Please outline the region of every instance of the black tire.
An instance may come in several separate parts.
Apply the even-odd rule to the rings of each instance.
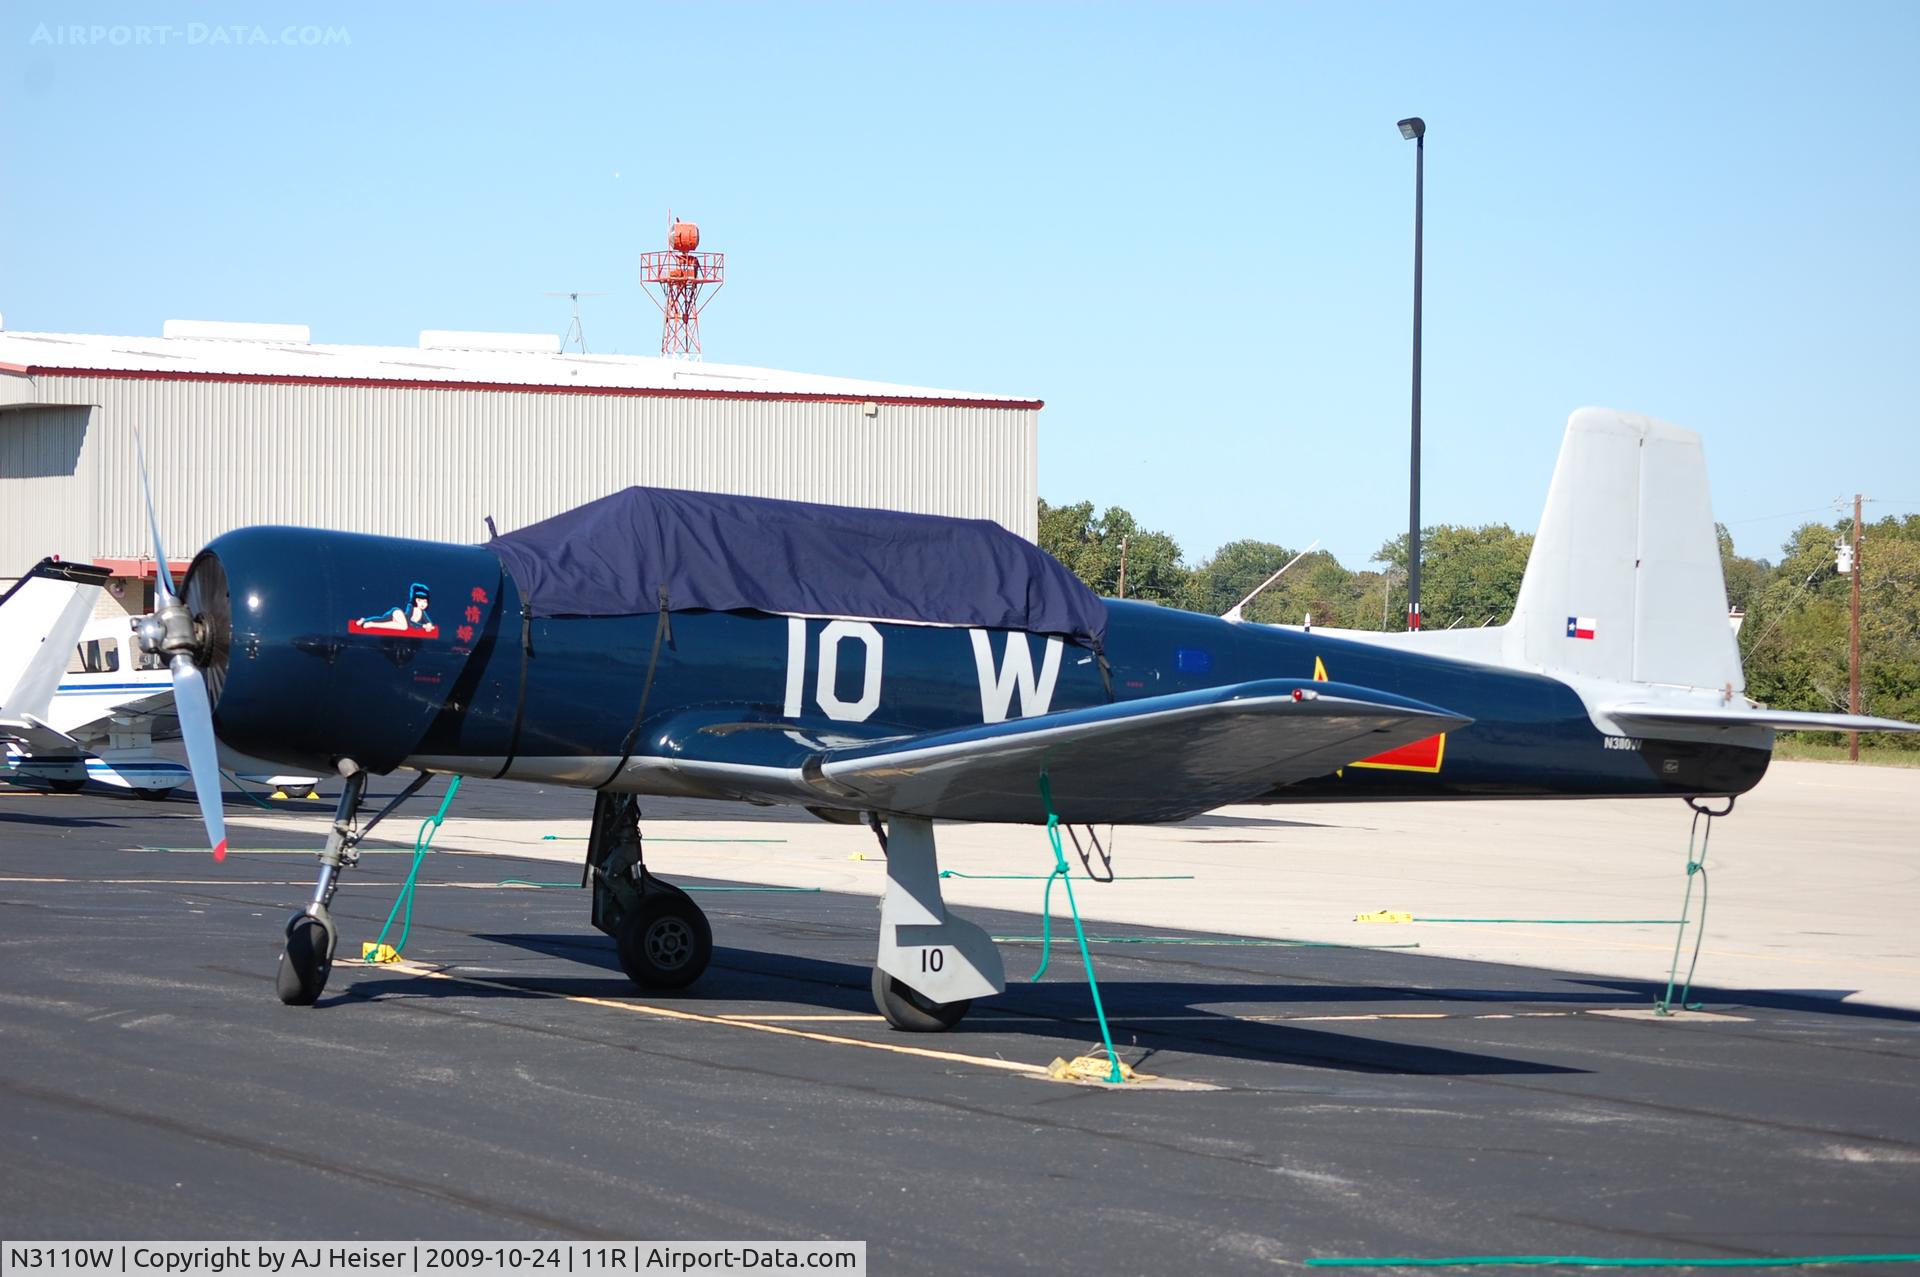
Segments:
[[[622,920],[615,934],[616,948],[622,969],[640,989],[656,991],[684,989],[700,977],[711,961],[713,944],[710,925],[702,910],[686,895],[674,889],[657,889],[644,896],[639,906]]]
[[[333,936],[326,925],[311,915],[303,914],[295,917],[288,925],[286,945],[281,955],[276,976],[276,991],[281,1001],[288,1006],[312,1006],[323,992],[330,972],[333,953]]]
[[[893,1029],[911,1032],[942,1032],[950,1030],[967,1014],[972,1000],[943,1003],[933,1002],[875,966],[872,973],[871,989],[876,1007]]]
[[[45,782],[53,792],[70,794],[80,792],[86,783],[84,779],[50,779]]]
[[[173,792],[173,787],[161,789],[135,787],[133,791],[136,797],[146,801],[159,802],[168,800]]]

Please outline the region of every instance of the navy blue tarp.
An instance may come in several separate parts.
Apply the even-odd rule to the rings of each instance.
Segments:
[[[664,585],[670,609],[738,610],[979,626],[1061,635],[1098,649],[1108,624],[1105,605],[1078,578],[1045,552],[993,522],[677,490],[633,487],[489,541],[538,617],[655,614]]]

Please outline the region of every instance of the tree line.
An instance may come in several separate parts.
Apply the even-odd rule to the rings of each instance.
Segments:
[[[1850,580],[1835,569],[1835,541],[1851,535],[1851,520],[1801,525],[1787,542],[1777,563],[1738,555],[1724,525],[1717,528],[1729,604],[1745,613],[1737,639],[1751,697],[1778,709],[1844,711],[1848,706]],[[1125,596],[1216,616],[1225,612],[1297,553],[1288,547],[1259,540],[1236,540],[1191,565],[1172,536],[1140,527],[1128,510],[1115,506],[1098,513],[1092,502],[1056,506],[1040,502],[1039,543],[1102,596],[1120,595],[1124,543]],[[1861,680],[1863,713],[1920,721],[1920,514],[1865,524],[1862,537]],[[1534,537],[1499,523],[1472,527],[1444,524],[1422,529],[1422,614],[1428,629],[1502,624],[1512,613]],[[1327,551],[1311,552],[1244,609],[1248,621],[1378,630],[1403,628],[1407,602],[1407,537],[1385,541],[1364,570],[1349,570]],[[1875,743],[1920,750],[1920,734],[1872,736]],[[1809,739],[1841,740],[1838,734],[1809,733]]]

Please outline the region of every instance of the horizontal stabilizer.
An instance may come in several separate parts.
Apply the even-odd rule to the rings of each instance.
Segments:
[[[1600,711],[1624,732],[1634,735],[1659,737],[1664,729],[1679,728],[1693,730],[1721,728],[1729,731],[1758,728],[1785,730],[1920,732],[1920,723],[1860,715],[1738,707],[1663,706],[1646,704],[1624,704],[1605,707]]]
[[[86,752],[79,742],[72,737],[57,730],[35,716],[30,714],[0,718],[0,737],[15,741],[28,753],[38,755],[78,755]]]

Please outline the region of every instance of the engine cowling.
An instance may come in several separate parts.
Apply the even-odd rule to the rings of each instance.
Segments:
[[[206,669],[217,735],[232,748],[291,766],[334,769],[344,757],[375,773],[390,770],[412,753],[449,704],[458,713],[463,677],[481,670],[499,629],[504,594],[515,592],[494,554],[478,547],[287,527],[252,527],[221,535],[195,558],[184,583],[183,598],[195,619],[199,662]]]

